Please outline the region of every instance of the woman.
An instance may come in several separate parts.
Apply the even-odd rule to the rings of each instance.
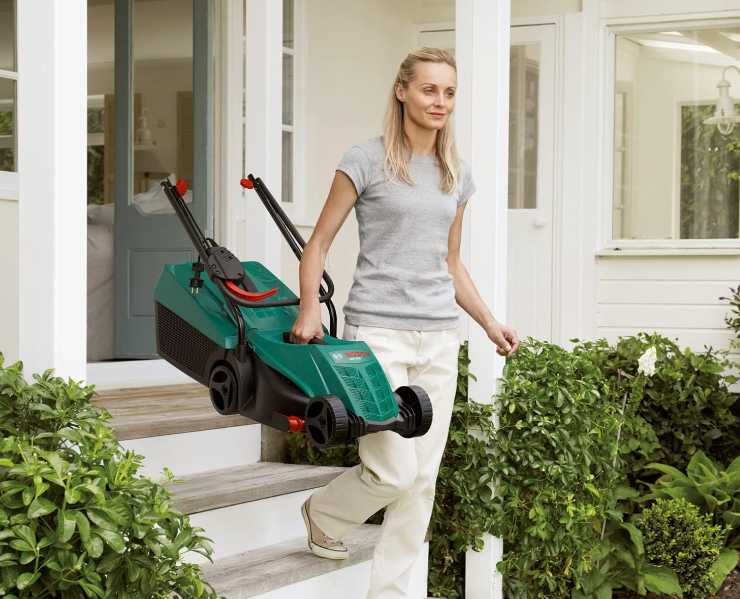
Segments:
[[[386,510],[380,540],[375,549],[368,599],[407,597],[411,569],[424,540],[432,510],[436,476],[446,442],[456,387],[459,342],[456,301],[486,332],[501,355],[513,355],[519,344],[516,331],[497,322],[480,296],[460,258],[461,229],[466,202],[476,189],[468,165],[458,158],[449,118],[455,106],[456,62],[448,52],[428,47],[411,52],[400,66],[392,90],[384,124],[384,135],[352,147],[339,163],[330,191],[300,264],[300,312],[291,332],[293,342],[304,343],[323,336],[318,290],[325,259],[335,235],[354,206],[359,224],[360,251],[353,283],[346,306],[344,338],[366,341],[383,367],[392,389],[413,383],[428,392],[434,410],[432,427],[424,436],[408,439],[388,430],[359,438],[360,465],[348,470],[311,496],[302,507],[310,549],[322,558],[345,559],[349,553],[340,538],[385,506]]]

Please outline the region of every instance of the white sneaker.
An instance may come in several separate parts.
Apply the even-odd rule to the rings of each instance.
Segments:
[[[308,512],[310,497],[301,505],[301,511],[307,531],[308,544],[310,551],[319,557],[338,560],[348,559],[349,554],[348,550],[343,543],[326,535],[311,519]]]

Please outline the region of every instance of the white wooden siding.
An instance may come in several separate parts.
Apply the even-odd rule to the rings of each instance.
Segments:
[[[729,312],[728,304],[718,297],[730,295],[730,288],[740,284],[740,256],[692,256],[688,257],[617,257],[599,258],[597,262],[596,317],[595,328],[596,336],[614,341],[620,336],[633,335],[640,331],[655,331],[678,341],[679,345],[700,351],[707,345],[719,349],[727,349],[734,334],[726,326],[724,319]]]

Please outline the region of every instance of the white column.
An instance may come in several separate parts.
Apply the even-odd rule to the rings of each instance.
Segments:
[[[470,160],[477,190],[469,206],[464,238],[466,246],[463,256],[472,278],[497,320],[506,323],[508,124],[509,83],[510,4],[507,0],[456,0],[456,46],[459,91],[456,110],[457,139],[462,155]],[[502,376],[504,361],[495,351],[495,347],[476,323],[470,320],[468,332],[471,368],[478,381],[470,381],[470,398],[487,404],[496,390],[496,381]],[[501,539],[488,537],[482,552],[468,551],[466,558],[466,598],[471,599],[500,599],[502,595],[502,580],[495,567],[504,553]]]
[[[24,0],[18,3],[18,166],[19,188],[19,355],[24,362],[26,377],[53,367],[60,376],[82,379],[86,375],[86,257],[87,37],[87,0]]]
[[[251,173],[261,178],[276,198],[281,197],[282,104],[282,3],[271,0],[246,0],[246,70],[245,77],[246,103],[245,174]],[[245,240],[237,246],[244,249],[240,259],[261,261],[266,267],[279,276],[280,272],[281,235],[253,190],[244,195],[244,227],[236,233]]]

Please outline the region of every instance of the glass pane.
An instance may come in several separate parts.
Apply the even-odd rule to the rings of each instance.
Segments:
[[[176,179],[184,179],[191,190],[193,185],[193,0],[163,0],[156,2],[136,0],[134,7],[133,40],[133,83],[134,89],[133,120],[133,193],[139,195],[151,190],[159,190],[159,181],[170,174],[174,174]],[[168,19],[168,31],[177,30],[177,35],[167,37],[163,44],[161,25],[164,19]],[[147,200],[148,195],[133,199],[136,204]]]
[[[15,0],[0,0],[0,70],[16,71],[16,38],[15,25],[16,21],[15,12]]]
[[[283,131],[282,136],[282,196],[281,201],[290,203],[293,202],[293,132]]]
[[[740,201],[740,129],[731,117],[712,122],[720,95],[725,94],[724,108],[732,113],[740,79],[737,72],[724,68],[736,63],[740,39],[740,21],[737,26],[708,29],[691,29],[618,35],[616,43],[614,145],[613,238],[619,239],[737,239],[740,231],[738,216]]]
[[[294,0],[283,0],[283,46],[290,48],[294,48]]]
[[[537,170],[540,45],[534,43],[523,45],[512,45],[510,56],[509,173],[509,190],[508,207],[514,209],[533,209],[537,207]]]
[[[88,140],[87,153],[87,176],[88,204],[106,204],[105,189],[105,127],[106,123],[104,103],[104,99],[98,96],[88,98],[87,121]]]
[[[722,135],[716,126],[707,126],[703,122],[714,114],[714,106],[707,104],[681,106],[681,170],[680,209],[680,239],[738,238],[738,222],[740,162],[740,132],[736,127],[729,135]]]
[[[293,56],[287,55],[283,55],[283,65],[282,76],[283,90],[282,123],[288,125],[293,125]]]
[[[14,80],[0,79],[0,171],[16,171],[16,138],[15,111],[16,101],[15,97],[16,93],[16,83]]]

